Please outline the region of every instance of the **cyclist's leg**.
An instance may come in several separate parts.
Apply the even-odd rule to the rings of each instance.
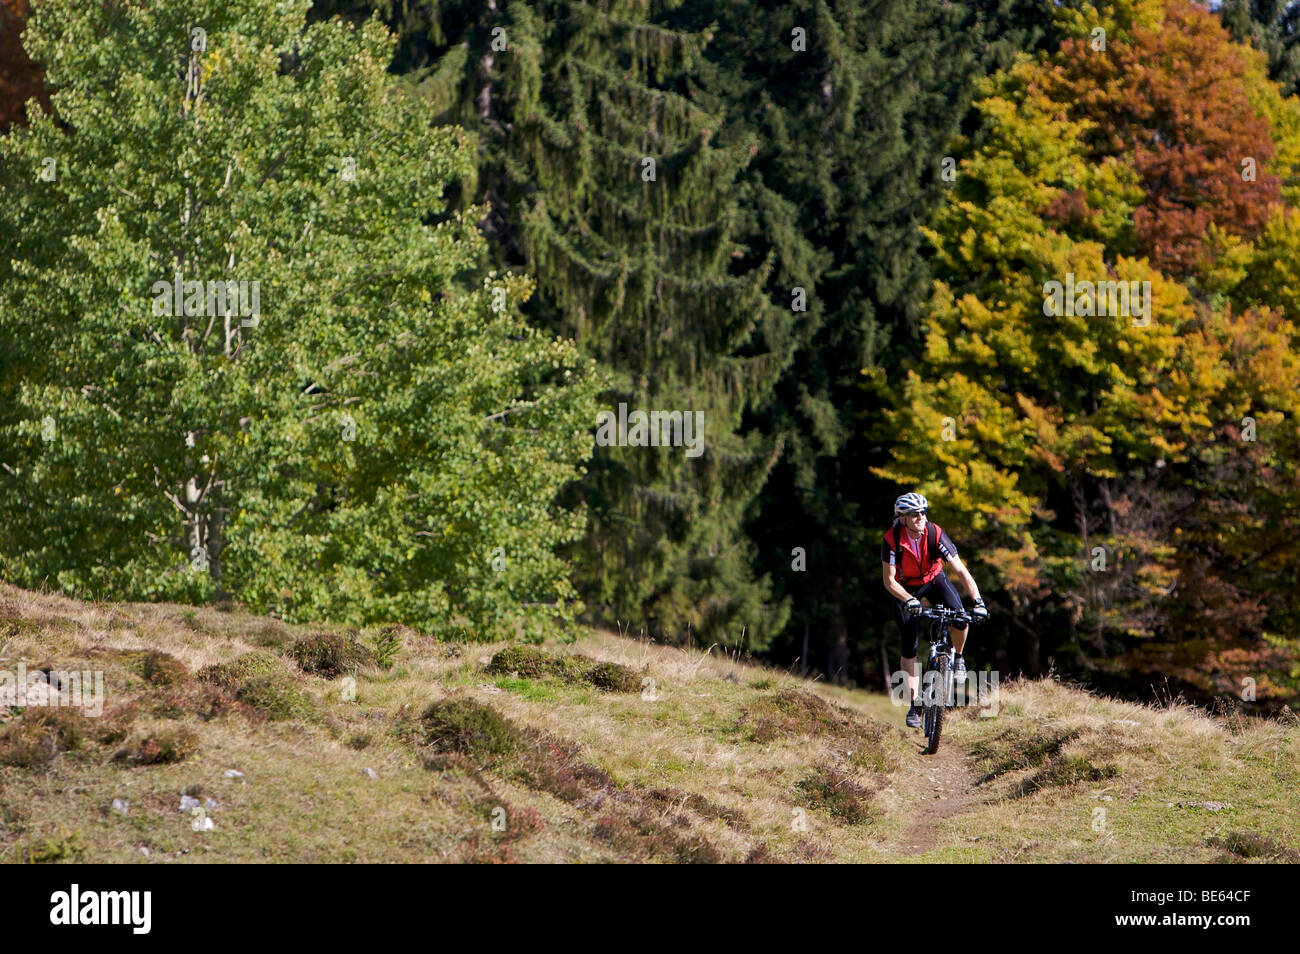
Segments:
[[[894,611],[900,639],[900,665],[907,677],[910,704],[917,704],[919,692],[919,677],[917,669],[917,654],[919,627],[919,620],[907,619],[902,602],[894,599]]]
[[[932,602],[938,602],[952,609],[959,611],[964,611],[962,601],[955,588],[941,569],[937,576],[927,586],[928,596]],[[953,622],[950,628],[950,638],[955,652],[959,654],[963,652],[968,632],[967,623]]]

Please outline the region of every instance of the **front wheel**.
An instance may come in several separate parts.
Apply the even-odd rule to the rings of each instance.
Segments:
[[[925,733],[929,743],[926,751],[928,755],[937,752],[945,718],[950,677],[949,668],[950,662],[947,653],[940,653],[934,675],[933,691],[929,696],[931,704],[927,706],[925,716]]]

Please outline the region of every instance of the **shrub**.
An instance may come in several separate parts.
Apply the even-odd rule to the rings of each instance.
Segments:
[[[779,859],[772,853],[766,842],[758,842],[750,851],[744,860],[744,864],[775,864],[780,863]]]
[[[139,704],[135,699],[128,701],[105,712],[101,718],[94,720],[89,731],[92,738],[98,743],[104,745],[114,744],[120,742],[128,737],[131,726],[138,714]]]
[[[219,686],[208,683],[191,683],[190,685],[162,691],[150,699],[149,714],[164,718],[179,719],[191,714],[206,722],[239,707],[239,703],[235,696]]]
[[[8,724],[0,732],[0,765],[10,766],[32,770],[43,768],[59,753],[53,736],[37,727],[20,721]]]
[[[554,678],[569,684],[589,684],[604,691],[621,692],[636,692],[640,690],[640,678],[634,671],[620,664],[599,662],[581,655],[562,656],[550,654],[532,645],[512,645],[496,653],[485,669],[489,673],[506,675],[514,674],[527,679]]]
[[[59,750],[63,752],[74,751],[79,748],[85,739],[87,728],[87,719],[79,710],[60,707],[29,707],[23,712],[22,721],[43,728],[52,734]]]
[[[634,815],[623,815],[610,811],[598,819],[592,831],[593,837],[608,844],[622,855],[638,858],[644,856],[665,858],[676,862],[715,864],[723,860],[719,851],[702,835],[679,835],[661,823],[652,812],[643,809]]]
[[[395,660],[405,646],[406,634],[410,628],[398,625],[383,626],[377,633],[370,637],[369,645],[374,657],[374,664],[383,669],[387,670],[391,668]]]
[[[585,675],[586,681],[597,688],[605,691],[629,693],[638,692],[641,686],[640,677],[632,670],[624,665],[608,662],[603,662],[592,665]]]
[[[456,698],[439,701],[432,704],[422,714],[418,741],[439,753],[458,753],[477,756],[504,756],[515,752],[524,740],[520,729],[492,708],[467,699]]]
[[[229,691],[236,691],[242,683],[251,678],[285,672],[285,666],[281,659],[273,653],[263,650],[256,650],[244,654],[229,663],[209,665],[200,670],[197,675],[198,679],[218,686]]]
[[[612,791],[617,787],[614,779],[607,772],[579,760],[577,747],[548,736],[536,735],[520,753],[518,766],[514,774],[519,780],[533,788],[548,792],[566,802],[574,803],[590,799],[595,793]]]
[[[1242,858],[1260,858],[1290,863],[1300,863],[1300,852],[1273,841],[1257,833],[1242,831],[1233,831],[1223,839],[1213,838],[1208,843],[1213,847],[1219,847]]]
[[[56,838],[47,838],[38,846],[33,846],[29,838],[26,853],[20,851],[20,859],[31,864],[42,864],[66,861],[77,862],[84,856],[85,850],[80,841],[80,831],[67,832],[65,828]]]
[[[815,694],[800,689],[787,689],[774,694],[762,696],[743,711],[741,721],[750,725],[750,736],[753,741],[766,742],[780,738],[798,735],[819,735],[831,732],[835,729],[835,715],[829,704]]]
[[[832,705],[813,693],[798,689],[787,689],[776,693],[762,696],[742,712],[738,727],[747,727],[750,739],[759,743],[800,736],[827,737],[843,740],[851,753],[851,761],[856,765],[878,771],[888,771],[895,760],[885,745],[883,727],[859,722],[847,708]]]
[[[135,661],[135,671],[150,685],[162,687],[180,686],[193,680],[187,667],[177,658],[167,653],[155,650],[149,650],[139,654]]]
[[[1047,760],[1057,758],[1062,748],[1080,737],[1080,729],[1051,729],[1023,731],[1013,727],[1008,728],[996,736],[973,745],[972,752],[976,757],[990,763],[989,771],[981,781],[986,782],[1006,773],[1042,765]]]
[[[835,818],[849,824],[860,824],[870,820],[869,804],[871,792],[857,784],[849,777],[832,768],[822,766],[815,769],[813,773],[801,780],[796,787],[806,798],[810,806],[821,810]]]
[[[1014,793],[1017,797],[1027,795],[1048,787],[1063,787],[1086,781],[1091,782],[1114,777],[1120,775],[1120,769],[1111,763],[1101,766],[1095,765],[1083,756],[1076,755],[1065,757],[1057,755],[1033,776],[1020,784]]]
[[[512,645],[496,653],[485,669],[490,673],[507,675],[513,673],[525,678],[557,677],[572,682],[581,676],[580,667],[574,666],[569,658],[556,656],[530,645]]]
[[[670,788],[650,789],[646,794],[646,800],[660,811],[691,811],[702,817],[715,820],[747,830],[750,826],[743,813],[738,810],[716,805],[697,793],[684,792]]]
[[[193,730],[181,728],[163,730],[147,735],[131,750],[125,753],[119,753],[119,759],[124,759],[135,765],[168,764],[182,761],[195,753],[199,746],[199,737]]]
[[[360,641],[356,631],[345,633],[320,632],[300,639],[293,644],[290,653],[303,671],[327,679],[333,679],[344,674],[355,674],[362,666],[373,665],[376,660],[375,652]]]
[[[87,726],[85,717],[79,711],[56,707],[40,707],[28,706],[18,720],[9,723],[0,730],[0,764],[28,769],[44,769],[60,752],[70,752],[79,749],[86,738]]]
[[[255,676],[242,683],[236,694],[239,700],[262,712],[270,719],[281,720],[294,718],[317,719],[321,713],[315,699],[291,676],[282,672],[274,672],[270,674]]]

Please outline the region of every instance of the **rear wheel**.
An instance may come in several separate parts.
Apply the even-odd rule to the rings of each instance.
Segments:
[[[940,653],[934,675],[934,690],[931,695],[934,704],[926,709],[926,735],[929,741],[927,753],[934,754],[938,749],[944,721],[949,693],[950,674],[949,669],[950,662],[947,653]]]

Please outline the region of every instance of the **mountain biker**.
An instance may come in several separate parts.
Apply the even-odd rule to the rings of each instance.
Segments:
[[[916,728],[921,726],[922,709],[918,702],[919,680],[916,661],[920,621],[914,617],[922,608],[919,597],[924,596],[958,611],[964,610],[961,599],[944,571],[943,562],[947,562],[956,578],[974,602],[973,615],[982,622],[989,615],[972,576],[959,558],[955,545],[939,525],[927,522],[928,502],[922,494],[913,492],[900,496],[894,503],[895,522],[884,535],[881,548],[883,586],[895,600],[895,614],[901,641],[900,661],[907,678],[911,706],[906,718],[906,726]],[[963,651],[967,635],[967,624],[954,622],[951,627],[951,639],[955,655],[953,675],[957,683],[963,682],[967,674]]]

